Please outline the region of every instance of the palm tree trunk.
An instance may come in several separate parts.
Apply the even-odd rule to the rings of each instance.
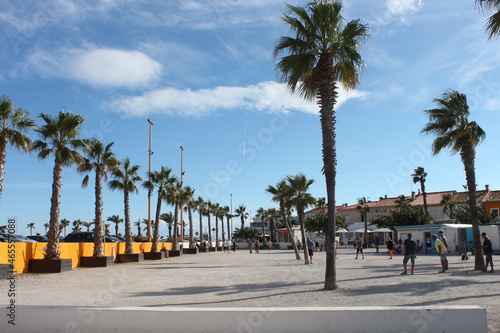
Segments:
[[[309,259],[308,250],[305,233],[305,227],[303,219],[303,212],[300,210],[298,210],[298,216],[300,225],[302,240],[304,254],[305,260],[305,265],[308,265],[309,263]]]
[[[337,88],[335,82],[335,74],[333,69],[331,56],[325,53],[320,56],[318,64],[318,103],[320,106],[320,116],[322,133],[323,165],[325,177],[327,196],[328,214],[326,240],[326,264],[324,288],[328,290],[333,290],[338,288],[336,279],[335,240],[335,232],[336,228],[335,221],[335,197],[336,159],[336,151],[335,128],[336,120],[334,108],[337,96]]]
[[[194,241],[194,237],[193,222],[192,211],[191,206],[188,206],[188,215],[190,231],[189,232],[189,240],[190,246],[191,248],[195,248]]]
[[[467,144],[463,144],[460,153],[462,161],[463,162],[466,175],[466,179],[468,191],[468,202],[473,233],[475,263],[474,268],[476,270],[480,270],[484,269],[485,262],[483,256],[480,235],[477,206],[476,188],[475,169],[474,163],[475,157],[475,150],[472,144],[468,143]]]
[[[125,212],[124,210],[125,218],[125,238],[126,242],[125,247],[125,254],[134,254],[134,251],[132,243],[132,235],[131,230],[130,213],[129,192],[125,187],[124,190],[124,206]]]
[[[172,240],[172,246],[173,250],[177,250],[178,242],[178,216],[179,204],[178,199],[175,200],[174,211],[174,230]]]
[[[240,216],[241,220],[241,229],[239,230],[243,230],[244,226],[244,215],[243,214]]]
[[[216,245],[217,248],[219,245],[219,234],[218,230],[219,232],[218,223],[218,217],[216,214],[215,218],[216,226],[215,230],[216,236],[216,241],[215,239]]]
[[[222,236],[222,240],[224,241],[226,240],[225,235],[224,221],[223,218],[225,217],[221,216],[221,224]]]
[[[265,229],[264,225],[265,221],[265,217],[263,216],[261,217],[262,221],[261,225],[262,231],[262,235],[264,241],[265,238]]]
[[[44,258],[47,259],[60,259],[59,244],[59,233],[60,235],[59,226],[60,202],[60,197],[62,174],[62,164],[58,163],[56,154],[56,159],[53,170],[53,175],[52,192],[51,201],[50,216],[48,236],[47,249]]]
[[[285,212],[285,204],[284,200],[280,200],[280,213],[283,219],[285,225],[288,231],[289,236],[291,239],[291,243],[294,250],[294,252],[296,256],[296,260],[301,260],[301,257],[295,241],[294,239],[294,235],[292,234],[292,230],[290,221],[289,221]]]
[[[95,174],[96,179],[95,180],[95,195],[96,199],[95,206],[95,219],[94,240],[94,244],[93,257],[104,257],[103,244],[103,237],[102,208],[103,204],[102,199],[102,187],[101,172],[99,168],[97,168]]]
[[[210,248],[212,245],[212,239],[211,222],[211,215],[209,214],[207,215],[208,219],[208,230],[209,244]]]
[[[367,215],[366,213],[363,215],[364,219],[364,237],[363,243],[364,248],[368,248],[368,226]]]
[[[427,194],[425,190],[425,185],[424,181],[421,181],[421,189],[423,197],[424,209],[426,215],[429,216],[427,201]]]
[[[3,137],[3,141],[1,146],[0,144],[0,198],[2,195],[3,189],[4,173],[4,169],[6,161],[7,146],[8,138],[8,132],[4,130]]]
[[[230,217],[227,217],[227,222],[226,220],[227,225],[227,228],[228,240],[231,240],[230,224]]]
[[[202,222],[202,217],[203,215],[200,208],[199,217],[199,231],[200,237],[199,235],[200,243],[204,241],[203,232],[202,227],[203,229]]]
[[[158,191],[158,195],[156,211],[155,216],[155,221],[153,234],[151,252],[158,252],[158,241],[159,237],[160,221],[160,217],[162,201],[161,189],[159,190]]]

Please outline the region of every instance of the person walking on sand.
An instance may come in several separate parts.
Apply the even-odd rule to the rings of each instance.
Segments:
[[[247,239],[248,248],[250,253],[251,255],[252,253],[252,241],[249,239]]]
[[[309,238],[311,237],[307,237],[307,239],[306,243],[310,261],[311,265],[313,262],[313,258],[315,245],[313,241]]]
[[[447,256],[446,258],[447,249],[444,244],[436,235],[432,235],[431,238],[434,242],[435,243],[435,247],[434,248],[430,248],[430,250],[436,250],[437,252],[440,257],[442,269],[437,273],[445,273],[447,269],[448,263]]]
[[[389,236],[387,239],[387,245],[386,243],[388,251],[388,252],[390,256],[389,260],[390,259],[393,259],[394,248],[394,244],[391,238]]]
[[[375,234],[374,241],[376,252],[377,253],[379,253],[379,242],[380,244],[379,237],[376,235]]]
[[[493,251],[491,239],[489,238],[485,232],[484,231],[481,235],[483,239],[483,245],[482,245],[484,253],[486,257],[486,265],[484,269],[483,268],[483,272],[486,272],[488,267],[489,263],[491,267],[491,270],[487,272],[489,273],[494,273],[493,264]]]
[[[362,259],[364,259],[363,248],[363,246],[360,238],[356,238],[355,240],[356,244],[356,255],[355,259],[358,259],[358,254],[361,253],[362,257]]]
[[[407,263],[410,259],[411,261],[411,273],[413,276],[414,272],[415,261],[416,251],[416,246],[415,242],[412,238],[412,234],[408,232],[407,237],[408,238],[404,241],[403,246],[403,253],[404,257],[403,264],[404,271],[400,274],[404,275],[407,274]]]
[[[259,252],[260,248],[259,241],[257,238],[255,241],[255,253],[257,254],[261,253]]]

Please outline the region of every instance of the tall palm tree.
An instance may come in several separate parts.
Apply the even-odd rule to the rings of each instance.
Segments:
[[[183,194],[183,187],[179,181],[175,181],[174,183],[169,185],[165,198],[168,204],[174,206],[174,216],[173,229],[172,244],[172,248],[176,250],[177,249],[180,236],[179,227],[179,210],[180,206],[181,198]]]
[[[307,250],[306,241],[304,219],[304,213],[306,208],[311,205],[314,205],[316,202],[315,198],[308,192],[310,186],[314,183],[314,179],[308,179],[304,174],[300,173],[292,177],[291,174],[285,178],[288,184],[288,191],[287,195],[289,203],[296,209],[300,226],[305,260],[305,265],[309,264],[309,258]]]
[[[27,228],[29,228],[30,232],[30,236],[32,236],[32,230],[36,228],[36,226],[34,222],[27,224]]]
[[[138,174],[140,167],[139,165],[132,165],[128,157],[121,162],[120,167],[112,171],[111,176],[112,180],[108,184],[110,189],[123,191],[124,195],[124,202],[125,238],[126,242],[125,249],[125,254],[134,254],[131,226],[130,213],[130,204],[129,197],[130,193],[138,193],[138,188],[135,183],[143,180]]]
[[[420,183],[420,189],[422,193],[423,197],[425,215],[429,215],[427,201],[427,194],[425,190],[425,183],[427,175],[423,167],[418,167],[414,170],[414,174],[411,175],[413,183]]]
[[[432,134],[436,136],[432,146],[432,153],[435,155],[445,148],[450,148],[453,154],[459,152],[465,171],[468,194],[468,202],[473,232],[475,260],[475,270],[484,269],[484,261],[481,244],[478,217],[476,191],[475,162],[475,157],[476,153],[475,148],[485,137],[485,133],[481,127],[474,121],[468,121],[470,113],[466,95],[454,90],[448,90],[439,98],[433,99],[438,108],[424,111],[429,118],[429,122],[423,127],[422,132]]]
[[[485,29],[488,34],[490,39],[500,34],[500,1],[496,0],[476,0],[476,4],[478,5],[481,10],[487,9],[493,11],[493,15],[488,18],[487,20]]]
[[[245,221],[248,217],[249,215],[246,211],[246,206],[244,205],[239,205],[238,208],[235,209],[235,215],[240,217],[241,221],[241,229],[239,230],[243,230]]]
[[[31,147],[31,139],[25,134],[29,129],[34,127],[35,123],[32,119],[28,118],[28,112],[22,109],[16,109],[10,97],[3,95],[0,100],[0,198],[3,191],[4,169],[6,162],[7,148],[9,145],[21,151],[28,152]]]
[[[271,207],[267,209],[267,216],[269,217],[270,227],[270,232],[271,242],[275,242],[276,241],[275,236],[275,218],[277,214],[277,212],[276,208]]]
[[[224,216],[226,217],[227,239],[230,240],[232,239],[231,234],[231,220],[233,216],[233,215],[229,206],[224,206],[225,213]]]
[[[148,180],[143,183],[144,188],[148,189],[150,192],[156,188],[157,192],[157,204],[156,208],[155,219],[154,232],[152,241],[151,252],[158,252],[158,246],[160,223],[161,206],[164,199],[166,195],[167,187],[172,185],[177,181],[177,177],[172,175],[172,169],[161,165],[160,171],[156,171],[148,172]]]
[[[85,228],[86,226],[86,231],[90,231],[90,228],[93,224],[93,222],[82,222],[82,224]]]
[[[193,198],[195,190],[188,186],[185,186],[184,191],[184,209],[188,212],[189,230],[189,244],[190,248],[195,248],[194,233],[193,222],[193,218],[192,213],[196,206],[195,201]]]
[[[281,179],[275,186],[270,185],[266,188],[266,192],[267,192],[274,196],[272,197],[272,201],[279,203],[280,214],[283,221],[287,229],[290,236],[290,240],[297,260],[301,260],[300,254],[295,241],[293,235],[289,220],[286,213],[286,206],[285,202],[288,198],[287,197],[288,189],[285,179]]]
[[[316,199],[317,203],[316,206],[322,211],[320,212],[325,212],[327,206],[326,202],[326,198],[324,197],[320,197]]]
[[[281,37],[276,44],[274,50],[274,59],[278,58],[282,53],[286,53],[275,66],[281,81],[286,83],[292,92],[298,92],[303,98],[311,100],[316,99],[320,109],[322,135],[323,161],[323,171],[325,175],[328,207],[333,208],[328,211],[328,221],[326,237],[326,256],[325,289],[337,289],[335,257],[335,190],[336,164],[336,147],[335,132],[336,116],[334,110],[338,93],[338,82],[348,89],[354,88],[358,84],[359,76],[358,72],[363,68],[364,63],[358,51],[363,42],[369,36],[368,27],[359,20],[346,21],[341,14],[342,10],[342,3],[328,0],[316,0],[309,3],[304,7],[298,7],[287,4],[291,14],[281,16],[283,20],[292,33],[292,37]]]
[[[205,213],[207,217],[208,231],[208,235],[209,241],[210,247],[211,245],[213,240],[212,235],[211,218],[211,215],[213,211],[214,207],[214,205],[210,200],[206,202],[206,208]]]
[[[215,239],[216,245],[214,246],[218,247],[219,245],[219,223],[218,223],[220,215],[221,215],[220,210],[221,212],[221,208],[218,202],[212,205],[212,213],[215,217]]]
[[[456,204],[453,199],[453,197],[451,193],[446,193],[442,195],[442,200],[440,201],[440,205],[443,206],[443,213],[449,217],[450,219],[454,219],[454,212],[456,205]]]
[[[78,168],[79,172],[84,173],[95,172],[95,182],[94,186],[95,198],[95,206],[94,219],[95,223],[94,234],[94,242],[93,257],[101,257],[105,256],[103,248],[104,235],[103,234],[103,226],[102,213],[103,209],[102,186],[102,181],[107,182],[108,178],[108,173],[118,168],[119,162],[111,149],[114,144],[114,142],[105,145],[98,139],[94,138],[87,140],[87,144],[84,149],[85,155],[84,163],[80,164]],[[89,175],[87,173],[82,182],[82,187],[87,187],[90,179]]]
[[[356,211],[360,214],[361,218],[364,223],[364,241],[363,243],[365,248],[367,247],[368,239],[368,220],[367,215],[369,211],[370,213],[370,208],[368,204],[367,205],[367,201],[366,197],[361,197],[363,198],[358,198],[358,206],[356,207]]]
[[[198,211],[199,217],[199,238],[202,243],[204,241],[203,232],[203,227],[202,218],[205,213],[206,207],[206,203],[202,197],[198,195],[198,197],[194,202],[194,206],[197,211]]]
[[[79,232],[81,229],[81,225],[83,225],[83,222],[79,219],[74,221],[73,220],[72,226],[73,224],[73,228],[72,231],[75,232]]]
[[[62,219],[60,222],[60,226],[61,226],[64,232],[64,236],[66,236],[66,230],[68,226],[69,226],[71,222],[67,219]]]
[[[138,221],[134,222],[134,226],[138,227],[137,228],[137,232],[138,231],[136,236],[140,236],[142,235],[141,232],[141,226],[142,222],[140,218]]]
[[[261,225],[262,233],[262,237],[265,238],[265,221],[267,220],[268,214],[267,216],[267,212],[263,207],[259,207],[257,210],[255,215],[256,217],[261,219]]]
[[[63,109],[56,117],[46,114],[39,114],[44,123],[36,129],[41,138],[33,143],[33,150],[38,152],[38,159],[45,159],[52,155],[54,158],[53,177],[51,201],[49,229],[45,257],[47,259],[60,259],[59,246],[59,231],[60,202],[62,182],[62,173],[63,167],[81,163],[83,158],[78,151],[82,149],[85,145],[85,141],[78,138],[80,133],[81,126],[85,119],[79,115],[68,112]]]
[[[120,216],[118,215],[113,215],[109,217],[108,216],[107,220],[115,224],[115,235],[118,235],[119,231],[119,224],[124,222],[124,219],[120,218]]]
[[[168,235],[171,240],[172,234],[172,228],[174,221],[174,216],[172,212],[167,212],[169,213],[163,213],[160,215],[160,219],[166,223],[167,223],[168,231],[169,234]]]

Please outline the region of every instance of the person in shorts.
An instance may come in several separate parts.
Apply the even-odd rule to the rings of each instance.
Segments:
[[[312,265],[313,262],[314,249],[315,245],[314,242],[309,238],[311,237],[307,237],[307,239],[306,243],[309,256],[309,260]]]
[[[411,260],[411,266],[410,270],[411,274],[414,274],[415,259],[416,253],[416,244],[414,240],[412,239],[412,235],[413,234],[409,233],[407,235],[407,239],[404,241],[403,246],[403,256],[404,254],[403,265],[404,271],[400,274],[404,275],[407,274],[407,262]]]
[[[442,269],[437,273],[444,273],[447,269],[448,265],[447,254],[447,249],[443,242],[435,235],[432,235],[431,238],[434,242],[435,246],[434,248],[430,248],[430,250],[436,250],[437,252],[440,257]]]
[[[484,231],[481,235],[483,239],[483,243],[482,247],[485,255],[486,257],[486,265],[483,271],[486,272],[489,264],[491,266],[491,270],[487,272],[490,273],[494,273],[493,264],[493,251],[491,239],[489,238],[485,232]]]
[[[363,246],[360,238],[356,238],[355,240],[356,244],[356,255],[355,259],[358,259],[358,254],[361,253],[362,257],[362,259],[364,259],[363,248]]]

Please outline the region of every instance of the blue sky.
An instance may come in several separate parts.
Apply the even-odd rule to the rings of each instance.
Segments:
[[[141,165],[143,177],[148,167],[148,118],[153,120],[153,169],[165,165],[180,173],[180,145],[184,146],[184,182],[206,199],[226,205],[245,205],[252,214],[260,207],[274,206],[264,189],[288,175],[301,172],[316,180],[310,190],[315,197],[326,196],[322,172],[321,137],[317,105],[292,96],[276,79],[272,50],[277,39],[289,33],[279,17],[286,10],[284,1],[259,0],[139,1],[18,1],[3,2],[0,14],[0,93],[10,95],[17,107],[24,108],[37,120],[40,113],[56,114],[63,108],[86,117],[82,137],[96,137],[106,143],[115,141],[114,150],[120,160],[128,156],[133,163]],[[337,204],[354,204],[362,195],[376,201],[382,195],[395,196],[417,190],[410,177],[416,167],[423,166],[428,174],[426,186],[428,191],[463,190],[465,176],[459,156],[445,152],[433,157],[429,148],[433,138],[419,133],[427,120],[422,111],[434,107],[432,100],[448,89],[455,89],[468,95],[472,118],[488,133],[486,139],[477,149],[476,171],[478,187],[500,188],[498,173],[500,162],[497,151],[500,97],[499,62],[500,40],[488,41],[483,28],[487,14],[476,10],[473,0],[389,0],[381,1],[351,0],[344,3],[344,15],[348,20],[360,18],[369,25],[372,36],[360,51],[366,63],[358,88],[348,93],[342,90],[336,107],[338,167],[336,196]],[[49,215],[52,161],[38,161],[35,154],[28,155],[8,150],[4,189],[0,204],[0,226],[13,216],[18,222],[18,233],[27,234],[27,223],[37,223],[36,232],[42,232]],[[71,169],[64,169],[61,218],[89,221],[93,220],[94,196],[92,187],[81,189],[82,175]],[[104,198],[104,217],[123,213],[122,194],[105,189]],[[132,221],[147,217],[147,191],[142,190],[132,197]],[[288,1],[295,5],[304,5],[304,1]],[[163,213],[173,209],[164,205]]]

